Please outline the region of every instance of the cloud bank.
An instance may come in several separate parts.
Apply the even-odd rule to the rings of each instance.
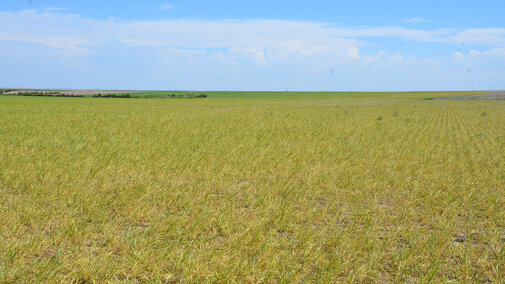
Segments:
[[[285,88],[305,90],[346,90],[351,87],[356,90],[449,89],[488,88],[491,84],[497,88],[505,88],[500,82],[504,77],[499,63],[505,63],[505,28],[485,28],[461,30],[446,28],[426,30],[397,27],[347,27],[330,23],[318,22],[256,19],[207,21],[203,20],[174,19],[154,21],[122,20],[118,19],[96,20],[58,10],[0,11],[0,62],[21,72],[30,63],[39,65],[51,60],[54,74],[58,74],[57,78],[37,79],[37,70],[27,77],[17,78],[14,73],[0,79],[0,84],[13,87],[29,79],[35,84],[49,84],[40,87],[59,87],[63,85],[78,88],[119,88],[240,89],[264,89],[281,90]],[[425,56],[427,46],[439,46],[452,50],[445,55]],[[384,49],[392,44],[400,46],[404,43],[421,46],[413,49],[400,48],[401,52]],[[481,77],[468,81],[468,68],[481,72],[479,76],[492,76],[487,80]],[[421,22],[422,18],[411,18],[409,22]],[[461,50],[463,44],[472,51]],[[161,8],[173,8],[168,3]]]

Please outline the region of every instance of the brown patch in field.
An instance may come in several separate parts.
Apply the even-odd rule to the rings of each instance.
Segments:
[[[146,228],[150,226],[151,226],[151,222],[147,221],[143,222],[145,221],[141,222],[140,221],[137,225],[137,226],[142,228]]]

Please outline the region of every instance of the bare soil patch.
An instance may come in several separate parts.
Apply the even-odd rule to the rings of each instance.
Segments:
[[[505,91],[491,91],[486,94],[476,95],[467,96],[451,97],[446,97],[434,98],[437,100],[505,100]]]

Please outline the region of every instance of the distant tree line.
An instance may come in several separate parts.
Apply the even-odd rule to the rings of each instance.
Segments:
[[[188,92],[185,94],[175,94],[175,93],[163,95],[156,96],[146,95],[142,95],[136,96],[128,93],[124,94],[97,94],[89,96],[90,95],[68,94],[62,94],[58,92],[26,91],[18,91],[10,89],[0,89],[0,95],[15,96],[23,96],[46,97],[82,97],[105,98],[207,98],[207,94],[195,94],[192,92]]]
[[[91,97],[98,98],[131,98],[133,97],[129,94],[96,94]]]
[[[184,95],[185,94],[173,94],[164,96],[164,97],[175,98],[207,98],[207,95],[205,94],[193,94],[192,92],[188,92],[188,93]]]
[[[17,96],[25,96],[44,97],[84,97],[83,95],[71,94],[62,94],[58,92],[25,92],[27,91],[21,92],[11,93],[7,94],[8,92],[12,92],[16,90],[10,90],[8,91],[2,91],[1,93],[2,95]]]
[[[10,89],[0,89],[0,94],[2,94],[14,91],[16,90]]]

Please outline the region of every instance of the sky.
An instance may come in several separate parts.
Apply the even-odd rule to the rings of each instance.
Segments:
[[[505,1],[430,1],[339,1],[335,0],[245,1],[150,0],[136,1],[102,0],[73,1],[69,0],[0,0],[0,88],[36,88],[152,90],[319,91],[393,91],[505,89]]]

